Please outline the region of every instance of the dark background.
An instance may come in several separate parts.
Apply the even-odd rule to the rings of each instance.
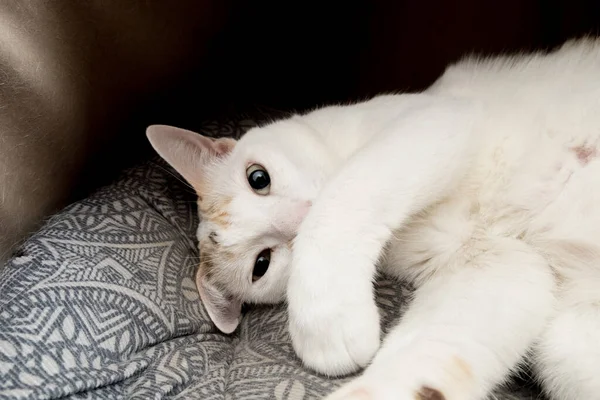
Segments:
[[[254,102],[286,109],[303,109],[322,104],[360,98],[387,91],[409,91],[423,89],[440,75],[447,64],[470,52],[489,53],[512,52],[518,50],[551,48],[572,37],[597,33],[600,26],[600,2],[592,0],[510,0],[496,1],[460,0],[415,0],[297,1],[233,1],[229,18],[223,29],[213,40],[201,67],[185,79],[186,90],[180,94],[190,99],[180,111],[178,117],[193,117],[193,109],[204,100],[215,106],[224,102],[250,103]]]
[[[109,115],[110,121],[119,133],[119,146],[111,146],[111,162],[108,168],[102,159],[90,158],[87,163],[92,174],[101,165],[103,179],[114,177],[106,168],[116,171],[136,163],[153,154],[143,135],[146,126],[153,123],[170,124],[197,131],[203,119],[228,112],[237,113],[254,104],[285,110],[300,111],[331,103],[358,100],[383,92],[422,90],[443,72],[446,65],[469,53],[494,54],[521,50],[550,49],[570,38],[597,33],[600,26],[600,0],[512,0],[492,1],[470,0],[417,0],[293,1],[269,0],[261,1],[217,1],[226,12],[219,14],[212,37],[199,43],[197,50],[184,61],[186,66],[181,73],[169,77],[162,85],[148,88],[131,102],[132,106]],[[108,153],[99,151],[103,159]],[[88,179],[97,185],[98,179]],[[207,12],[199,7],[198,13]]]

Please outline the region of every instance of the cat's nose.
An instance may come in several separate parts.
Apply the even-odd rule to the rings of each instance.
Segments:
[[[309,211],[312,204],[311,200],[303,201],[299,201],[295,200],[290,203],[287,203],[286,206],[279,209],[274,218],[272,224],[275,229],[283,236],[288,239],[290,239],[296,236],[299,226]]]
[[[308,200],[307,200],[300,204],[303,204],[298,208],[300,209],[298,213],[298,218],[301,220],[305,217],[309,210],[312,205],[312,201]]]

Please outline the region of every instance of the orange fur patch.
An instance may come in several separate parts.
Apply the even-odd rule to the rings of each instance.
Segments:
[[[473,377],[472,371],[471,368],[462,358],[455,356],[452,361],[453,361],[453,369],[459,371],[462,376],[467,379],[472,379]]]
[[[201,239],[199,244],[200,252],[200,259],[199,268],[197,274],[197,279],[200,277],[205,277],[210,280],[215,280],[223,279],[223,276],[219,277],[219,270],[217,265],[221,263],[230,264],[235,262],[237,258],[234,253],[226,248],[214,243],[207,237]]]
[[[230,223],[230,216],[226,209],[231,202],[231,198],[224,198],[217,202],[205,200],[200,200],[200,195],[199,197],[198,206],[200,214],[203,219],[211,222],[222,227],[227,227]]]

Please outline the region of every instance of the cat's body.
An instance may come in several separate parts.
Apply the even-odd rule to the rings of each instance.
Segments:
[[[198,232],[202,259],[196,283],[212,318],[223,331],[232,331],[238,325],[240,301],[275,302],[287,297],[290,313],[290,332],[295,349],[307,366],[333,376],[368,366],[363,374],[333,395],[331,399],[460,400],[482,399],[530,354],[537,377],[553,400],[600,399],[600,381],[594,374],[600,364],[600,139],[600,41],[589,40],[572,42],[552,53],[460,62],[452,67],[423,94],[383,96],[351,106],[329,107],[256,129],[236,143],[194,139],[189,133],[155,128],[148,133],[158,151],[199,190],[202,221]],[[409,310],[380,346],[379,319],[372,292],[376,265],[386,272],[413,283],[417,288]]]

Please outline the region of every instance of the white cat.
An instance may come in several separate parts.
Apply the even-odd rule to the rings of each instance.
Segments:
[[[600,41],[585,39],[570,42],[552,53],[465,60],[448,68],[441,78],[424,93],[380,96],[358,104],[328,107],[253,129],[237,142],[232,139],[214,140],[172,127],[154,126],[147,130],[152,145],[198,190],[201,222],[197,233],[202,257],[196,283],[212,319],[223,332],[232,332],[239,323],[241,301],[272,303],[288,300],[289,328],[295,350],[307,366],[334,377],[366,367],[363,373],[327,399],[424,400],[481,400],[530,354],[536,374],[550,398],[564,400],[600,399],[600,188]],[[418,287],[409,309],[380,346],[380,324],[372,286],[377,267]]]

